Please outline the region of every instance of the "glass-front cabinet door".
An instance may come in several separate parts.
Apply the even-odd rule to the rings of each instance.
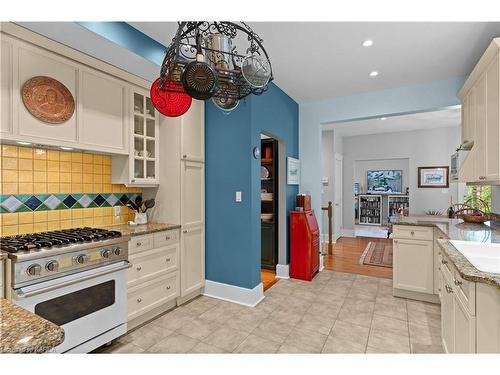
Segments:
[[[130,168],[131,184],[136,185],[157,185],[159,182],[158,170],[159,172],[159,124],[159,115],[153,105],[151,100],[146,91],[137,89],[132,91],[132,107],[133,129],[131,133],[131,138]]]

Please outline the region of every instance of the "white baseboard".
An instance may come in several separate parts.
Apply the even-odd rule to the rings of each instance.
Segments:
[[[258,303],[264,299],[263,284],[261,283],[252,289],[244,288],[228,284],[216,282],[210,280],[206,280],[205,285],[204,295],[207,296],[223,300],[239,304],[252,307],[256,306]]]
[[[289,279],[289,265],[287,264],[288,265],[277,264],[276,269],[276,277],[278,278],[285,279]]]
[[[342,229],[341,232],[341,236],[344,237],[356,237],[354,229]]]

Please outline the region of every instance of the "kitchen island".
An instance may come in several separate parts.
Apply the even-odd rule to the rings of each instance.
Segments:
[[[65,334],[62,328],[4,299],[0,299],[0,353],[43,353],[48,352],[64,341]]]
[[[485,224],[465,223],[461,220],[441,217],[415,216],[394,220],[394,261],[393,294],[397,296],[422,300],[441,304],[441,332],[443,347],[447,353],[500,353],[500,274],[478,270],[469,260],[463,245],[467,246],[470,258],[473,253],[474,259],[488,247],[490,256],[487,261],[491,264],[500,261],[500,253],[498,249],[500,242],[500,229],[489,222]]]

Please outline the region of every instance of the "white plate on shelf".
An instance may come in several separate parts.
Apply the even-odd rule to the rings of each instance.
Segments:
[[[270,172],[267,167],[263,166],[261,166],[261,178],[266,179],[270,177]]]

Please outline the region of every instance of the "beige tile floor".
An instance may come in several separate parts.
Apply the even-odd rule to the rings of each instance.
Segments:
[[[440,334],[440,306],[392,297],[392,280],[328,271],[323,271],[311,282],[292,280],[281,280],[265,293],[266,297],[257,307],[251,308],[203,296],[167,313],[118,339],[110,347],[97,349],[101,353],[300,353],[442,353]]]

